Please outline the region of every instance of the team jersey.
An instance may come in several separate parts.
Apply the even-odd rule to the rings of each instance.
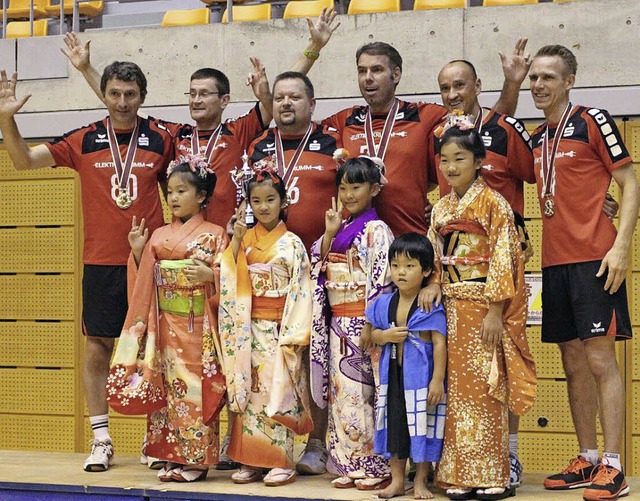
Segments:
[[[78,172],[80,178],[84,221],[84,244],[83,263],[98,265],[126,265],[130,249],[128,238],[133,215],[140,221],[143,217],[150,232],[164,224],[162,207],[158,190],[158,182],[166,180],[166,168],[173,155],[172,136],[163,125],[154,120],[140,118],[138,143],[128,184],[128,192],[133,204],[125,211],[116,205],[118,182],[109,144],[105,119],[70,132],[46,144],[54,159],[56,166],[67,166]],[[125,159],[132,131],[115,130],[122,158]]]
[[[533,164],[533,156],[531,148],[531,139],[522,122],[512,117],[498,113],[492,110],[484,110],[485,116],[482,121],[482,126],[479,132],[485,146],[487,155],[482,168],[481,173],[488,186],[499,192],[509,203],[515,212],[524,215],[524,182],[532,184],[536,182]],[[451,188],[438,167],[438,180],[441,198],[449,193]],[[437,164],[439,167],[439,157],[440,141],[436,139],[435,143]]]
[[[325,213],[331,206],[332,197],[337,197],[336,176],[337,167],[333,157],[334,150],[341,147],[340,137],[334,129],[313,123],[313,130],[292,174],[287,187],[290,203],[287,214],[287,228],[301,238],[308,252],[313,243],[325,232]],[[274,129],[268,129],[251,144],[250,155],[251,161],[255,162],[266,157],[273,156],[275,149]],[[302,136],[289,136],[282,134],[281,136],[286,165],[293,156],[301,141]]]
[[[612,246],[617,234],[615,227],[602,211],[612,172],[616,169],[632,162],[615,123],[607,111],[583,106],[574,106],[558,146],[555,163],[556,180],[555,187],[555,215],[548,217],[543,215],[542,258],[542,267],[598,260],[602,259]],[[543,134],[546,128],[546,123],[536,129],[532,138],[539,200],[542,210],[544,206],[541,175]],[[555,127],[549,129],[551,143],[556,131]]]
[[[428,224],[424,217],[424,209],[427,203],[427,194],[431,183],[437,183],[433,145],[434,140],[433,131],[448,112],[441,105],[400,101],[395,123],[391,135],[384,160],[388,183],[376,198],[376,208],[381,219],[388,224],[395,235],[413,231],[425,234]],[[365,135],[365,119],[368,106],[358,106],[343,110],[321,122],[338,130],[342,139],[343,147],[347,149],[352,157],[368,153]],[[386,116],[372,115],[372,122],[374,139],[378,145],[385,124]]]
[[[212,154],[211,164],[216,176],[216,185],[212,197],[207,206],[205,214],[206,220],[225,228],[236,208],[236,187],[232,180],[231,171],[236,167],[242,167],[241,158],[244,152],[248,150],[251,143],[264,129],[258,102],[252,109],[245,114],[235,119],[228,119],[223,122],[220,137]],[[194,129],[193,125],[162,122],[170,130],[174,137],[175,152],[176,156],[192,153],[191,141]],[[204,154],[209,140],[213,131],[198,131],[200,153]]]

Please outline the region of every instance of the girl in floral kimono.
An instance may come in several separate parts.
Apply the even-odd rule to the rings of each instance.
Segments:
[[[524,258],[511,207],[500,194],[489,188],[478,173],[486,156],[483,142],[466,116],[450,116],[441,139],[440,169],[453,190],[438,202],[433,209],[429,237],[436,249],[436,263],[440,276],[447,319],[448,341],[448,403],[443,452],[436,479],[451,499],[468,499],[495,500],[511,496],[508,448],[507,409],[519,416],[529,410],[534,402],[536,384],[535,369],[525,334],[527,307],[524,285]]]
[[[110,371],[107,390],[109,405],[119,412],[127,414],[148,413],[147,454],[165,461],[166,465],[157,474],[161,481],[189,482],[205,479],[209,464],[216,464],[218,457],[219,429],[218,413],[224,402],[225,382],[221,366],[221,355],[214,317],[208,300],[215,294],[219,261],[228,241],[225,230],[204,220],[202,212],[214,189],[216,176],[202,156],[189,156],[173,162],[168,167],[168,183],[167,202],[173,217],[171,224],[156,230],[147,243],[148,231],[144,229],[144,219],[138,226],[134,215],[129,240],[132,246],[128,270],[130,283],[133,287],[127,316]]]
[[[378,218],[373,202],[386,180],[382,174],[384,166],[367,157],[358,157],[348,160],[338,168],[336,180],[339,193],[339,199],[349,215],[343,222],[335,198],[325,216],[326,232],[311,248],[312,277],[317,283],[314,293],[314,316],[310,357],[313,398],[322,409],[329,403],[327,449],[330,455],[326,470],[339,476],[331,482],[337,488],[381,489],[391,480],[388,460],[373,453],[375,380],[369,346],[362,346],[362,335],[365,324],[364,312],[368,304],[389,288],[390,282],[387,253],[394,236],[388,226]]]
[[[255,164],[256,171],[247,186],[246,195],[257,221],[255,227],[247,228],[244,211],[238,211],[231,244],[223,255],[221,267],[221,296],[219,316],[222,345],[225,358],[229,409],[237,414],[232,427],[228,455],[243,465],[231,476],[234,483],[248,483],[261,480],[264,468],[271,468],[263,482],[268,486],[284,485],[296,481],[293,454],[294,434],[307,434],[314,427],[309,413],[304,372],[301,368],[301,353],[309,343],[311,324],[311,290],[308,258],[302,241],[286,229],[284,208],[288,205],[285,184],[272,168],[273,163],[265,161]]]

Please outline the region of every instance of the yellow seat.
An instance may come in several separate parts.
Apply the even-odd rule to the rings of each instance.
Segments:
[[[30,0],[10,0],[7,10],[7,19],[27,18],[28,19],[30,15]],[[50,0],[34,0],[34,19],[47,18],[48,16],[45,8],[51,5]],[[2,12],[0,8],[0,19],[2,16]]]
[[[87,1],[78,3],[78,10],[80,15],[86,17],[94,17],[102,13],[104,6],[104,1]],[[51,17],[59,17],[60,9],[60,5],[59,4],[50,5],[45,8],[46,12]],[[73,11],[73,0],[62,0],[64,5],[64,15],[72,15]]]
[[[414,6],[414,10],[446,9],[447,8],[462,8],[466,7],[466,0],[415,0]]]
[[[6,29],[6,38],[26,38],[31,36],[30,31],[30,21],[14,21],[8,23]],[[33,37],[47,36],[48,32],[48,22],[45,18],[44,20],[36,20],[33,24]]]
[[[319,15],[323,8],[333,8],[334,4],[333,0],[296,0],[294,1],[289,1],[284,10],[283,18],[287,19],[292,18],[311,17],[315,17]]]
[[[210,20],[210,10],[206,7],[201,9],[179,10],[170,10],[165,13],[161,25],[163,27],[170,27],[181,26],[196,25],[209,24]]]
[[[348,14],[359,14],[385,12],[400,11],[400,0],[351,0],[348,9]]]
[[[263,3],[263,4],[240,6],[233,6],[233,22],[239,21],[240,22],[249,21],[270,20],[272,17],[272,7],[270,3]],[[227,10],[226,9],[222,17],[222,22],[227,24],[228,20]]]
[[[514,5],[533,4],[538,3],[538,0],[483,0],[483,6],[493,6]]]

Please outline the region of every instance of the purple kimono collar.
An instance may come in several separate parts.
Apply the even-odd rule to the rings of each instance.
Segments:
[[[375,208],[370,208],[349,223],[349,218],[343,222],[338,232],[331,245],[330,252],[344,254],[351,246],[356,236],[360,234],[368,222],[379,219]]]

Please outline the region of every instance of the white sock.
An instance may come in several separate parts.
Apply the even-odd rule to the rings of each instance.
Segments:
[[[89,418],[94,436],[95,441],[99,441],[112,440],[109,434],[108,425],[108,420],[109,418],[108,413],[104,415],[94,416],[90,416]]]
[[[613,467],[619,471],[622,471],[622,468],[620,460],[620,454],[616,453],[611,453],[605,452],[603,456],[603,463]]]
[[[580,455],[585,458],[585,459],[594,465],[598,463],[599,456],[598,455],[598,449],[583,449],[580,451]]]
[[[519,461],[518,451],[519,449],[518,439],[518,435],[519,434],[515,433],[513,434],[509,434],[509,451],[510,455],[513,455]]]

